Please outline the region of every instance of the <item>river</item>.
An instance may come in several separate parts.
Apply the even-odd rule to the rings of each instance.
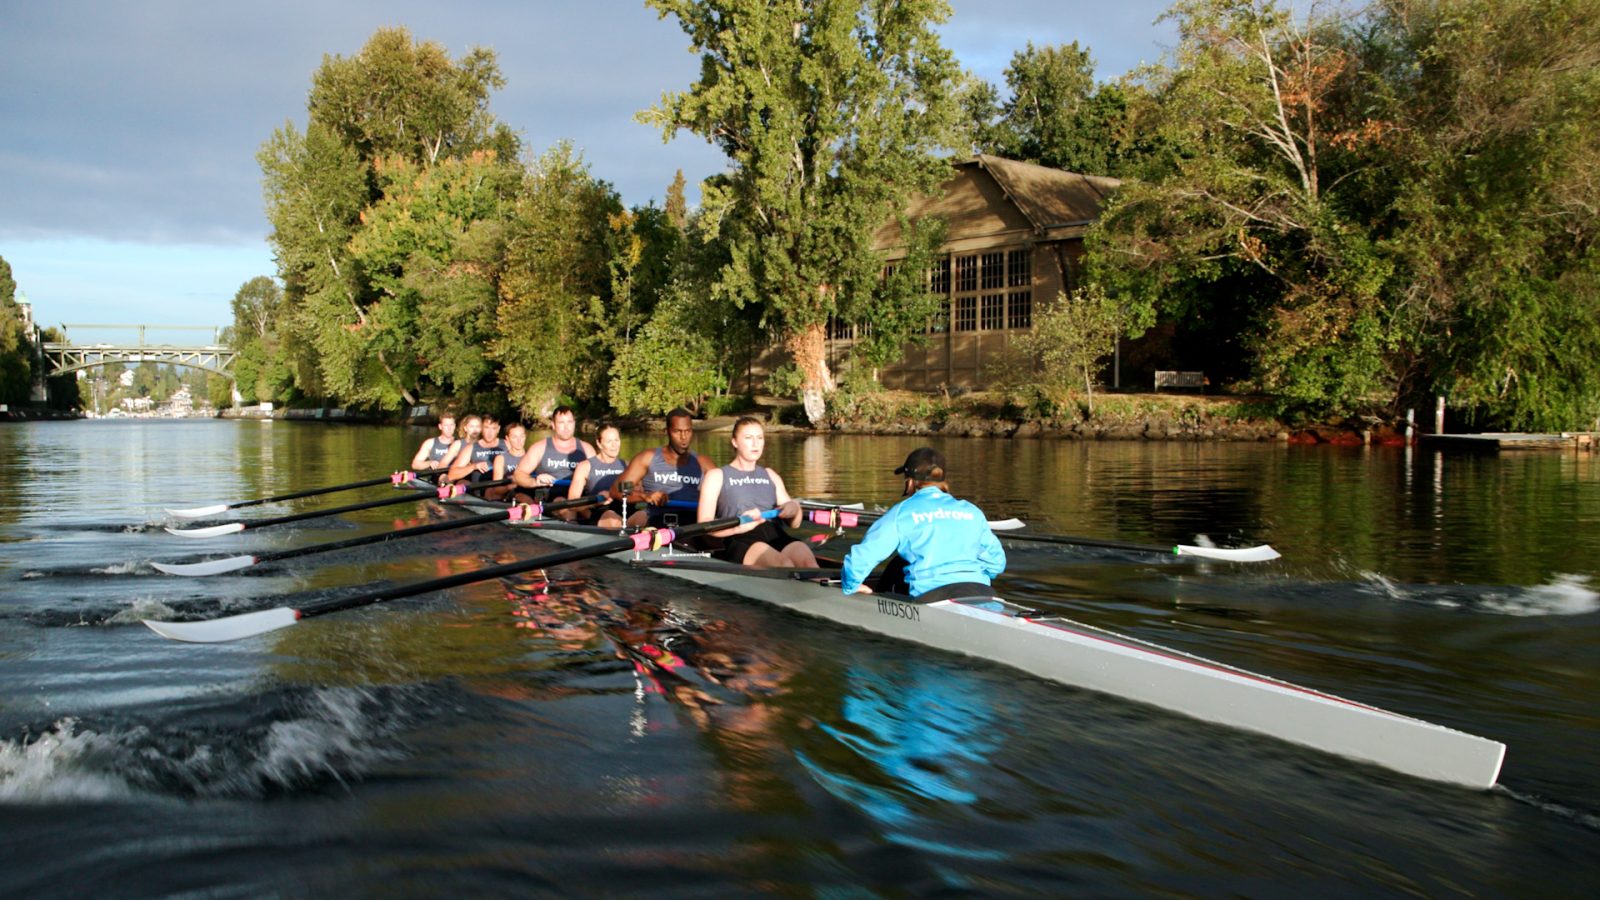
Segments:
[[[964,439],[943,441],[956,493],[1047,532],[1154,543],[1273,544],[1284,559],[1250,566],[1057,545],[1010,544],[1004,594],[1030,606],[1506,742],[1502,786],[1482,793],[1424,781],[683,585],[601,559],[556,568],[547,584],[497,581],[356,609],[234,644],[188,645],[162,640],[137,621],[257,610],[374,583],[415,581],[530,555],[548,544],[489,525],[192,580],[160,576],[149,561],[292,547],[428,521],[429,504],[403,504],[199,543],[165,534],[163,510],[351,481],[399,468],[428,433],[419,428],[217,421],[81,422],[0,425],[0,852],[0,895],[169,895],[709,894],[1398,895],[1591,895],[1600,877],[1600,465],[1597,455],[1459,456],[1396,449]],[[766,456],[797,495],[893,502],[893,468],[918,439],[770,435]],[[681,677],[656,677],[637,661],[649,643],[691,662]],[[265,516],[383,495],[374,489],[240,511]],[[725,436],[701,435],[697,449],[725,461]],[[659,441],[628,434],[625,454]]]

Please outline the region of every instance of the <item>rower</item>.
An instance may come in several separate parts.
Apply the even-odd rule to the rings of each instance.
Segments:
[[[946,461],[941,452],[924,446],[913,451],[894,472],[905,476],[903,500],[884,513],[846,557],[842,572],[842,588],[845,594],[874,592],[863,582],[877,564],[897,553],[904,563],[904,575],[909,595],[926,601],[975,596],[992,596],[991,580],[1003,571],[1006,563],[1004,551],[988,524],[985,514],[973,504],[951,497],[946,479]]]
[[[608,491],[613,498],[648,505],[627,517],[630,525],[662,525],[667,515],[674,514],[667,504],[697,507],[703,473],[716,468],[708,457],[690,451],[694,435],[692,416],[686,409],[676,408],[666,415],[668,442],[665,446],[643,451],[632,458],[624,472]],[[626,483],[632,489],[625,494],[620,488]],[[686,509],[682,514],[686,519],[689,514]]]
[[[779,509],[779,518],[797,528],[803,515],[801,504],[789,495],[782,479],[777,473],[758,464],[764,450],[764,429],[760,420],[746,415],[734,423],[731,441],[736,455],[728,465],[707,471],[701,486],[697,519],[701,522],[732,516],[756,515],[767,510]],[[710,534],[724,539],[724,546],[713,554],[717,558],[751,567],[784,567],[815,568],[817,563],[809,546],[793,537],[776,521],[754,518],[750,522]]]
[[[576,465],[567,494],[569,500],[608,490],[627,467],[620,459],[621,437],[619,427],[605,421],[597,429],[596,454]],[[620,528],[623,523],[619,514],[604,506],[596,506],[586,510],[575,510],[575,520],[603,528]]]
[[[520,423],[513,423],[505,429],[504,443],[506,450],[494,458],[491,478],[496,481],[504,480],[515,469],[526,452],[526,427]],[[507,484],[486,489],[483,498],[496,501],[506,499],[515,489],[514,485]]]
[[[495,458],[506,451],[506,443],[499,438],[499,421],[494,415],[485,415],[480,418],[481,437],[458,452],[447,474],[451,482],[467,481],[474,482],[489,480],[493,471]],[[469,423],[477,416],[468,418]]]
[[[411,470],[435,469],[447,469],[451,459],[451,452],[455,445],[456,418],[453,412],[447,411],[439,416],[437,424],[439,434],[424,441],[418,449],[410,465]]]
[[[587,442],[576,438],[576,417],[571,407],[560,406],[551,415],[552,434],[531,446],[511,475],[519,490],[518,495],[527,494],[536,488],[552,486],[555,482],[570,479],[576,466],[595,453],[594,447]]]

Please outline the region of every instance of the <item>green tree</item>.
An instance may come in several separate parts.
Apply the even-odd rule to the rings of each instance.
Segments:
[[[622,349],[611,368],[609,392],[611,406],[623,414],[662,414],[680,405],[698,412],[707,398],[722,391],[728,383],[716,363],[716,345],[706,334],[705,318],[688,298],[679,297],[663,302],[641,330],[638,338]]]
[[[1089,278],[1125,303],[1134,334],[1149,326],[1158,313],[1181,320],[1216,318],[1232,303],[1238,338],[1249,343],[1260,385],[1283,398],[1287,410],[1322,416],[1343,414],[1391,398],[1395,374],[1388,366],[1392,338],[1382,294],[1393,268],[1368,229],[1331,185],[1358,162],[1355,156],[1372,138],[1351,122],[1352,109],[1332,101],[1358,76],[1337,20],[1312,16],[1302,21],[1272,0],[1182,0],[1168,14],[1176,19],[1181,39],[1171,64],[1148,71],[1150,105],[1137,112],[1152,144],[1165,149],[1143,162],[1142,177],[1125,182],[1087,242]]]
[[[641,118],[661,126],[666,139],[686,128],[716,144],[730,157],[731,173],[702,185],[702,208],[709,231],[726,239],[731,258],[716,285],[717,297],[739,306],[759,304],[803,375],[803,401],[813,422],[823,418],[826,394],[836,387],[825,353],[826,320],[843,308],[862,305],[880,283],[881,259],[870,249],[874,229],[901,210],[912,192],[931,192],[950,172],[941,152],[955,144],[957,67],[933,27],[949,16],[943,0],[840,0],[778,5],[758,0],[649,0],[659,13],[676,17],[702,61],[699,79],[685,92],[670,92]]]
[[[1014,343],[1011,378],[1013,385],[1034,392],[1052,408],[1063,409],[1074,398],[1081,395],[1088,413],[1092,416],[1094,391],[1101,361],[1110,354],[1123,327],[1123,311],[1115,301],[1098,291],[1081,289],[1070,296],[1062,294],[1039,310],[1032,328]]]
[[[1388,0],[1376,6],[1361,43],[1362,60],[1372,75],[1362,98],[1370,112],[1364,126],[1377,137],[1369,163],[1375,175],[1363,185],[1387,230],[1384,243],[1398,267],[1389,291],[1404,374],[1400,393],[1416,401],[1441,393],[1480,422],[1495,427],[1554,430],[1592,428],[1600,414],[1600,257],[1600,137],[1592,123],[1600,120],[1600,6],[1589,0]]]
[[[547,416],[563,395],[595,400],[603,396],[609,360],[602,342],[594,340],[610,289],[611,277],[607,247],[612,235],[608,220],[623,209],[612,187],[594,178],[569,143],[559,143],[530,166],[517,193],[514,212],[506,227],[504,260],[500,277],[495,333],[488,354],[501,365],[499,377],[514,405],[528,415]]]
[[[33,363],[32,344],[23,321],[21,310],[15,300],[16,283],[9,263],[0,257],[0,403],[13,404],[24,404],[31,398]]]
[[[494,158],[514,161],[519,147],[514,135],[488,112],[488,95],[504,83],[491,51],[475,49],[456,62],[435,42],[414,42],[405,29],[380,29],[354,58],[325,57],[312,82],[307,129],[301,134],[290,124],[276,132],[259,153],[285,296],[280,332],[298,388],[310,394],[331,394],[350,403],[415,402],[418,377],[426,367],[397,335],[405,326],[406,302],[386,303],[395,296],[370,280],[367,270],[350,254],[365,210],[383,200],[386,189],[414,185],[417,172],[487,151]],[[439,365],[449,379],[464,375],[473,365],[459,354],[447,353]],[[390,288],[406,278],[403,271],[386,270]],[[386,224],[404,218],[404,213],[385,208]],[[360,247],[378,253],[376,237]]]

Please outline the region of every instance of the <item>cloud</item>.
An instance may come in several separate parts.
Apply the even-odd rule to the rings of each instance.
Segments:
[[[268,4],[208,4],[162,0],[113,4],[80,0],[48,2],[10,4],[0,38],[0,119],[9,125],[0,156],[0,240],[50,240],[81,236],[125,242],[235,245],[260,242],[267,232],[255,153],[275,128],[290,120],[303,124],[310,79],[325,54],[352,55],[378,27],[404,25],[419,39],[437,40],[455,57],[480,44],[495,50],[508,85],[492,99],[493,112],[521,133],[531,154],[569,138],[583,152],[595,175],[614,184],[630,204],[661,198],[678,167],[694,182],[724,166],[720,154],[693,134],[663,145],[658,131],[634,121],[632,115],[657,101],[664,90],[686,88],[699,68],[677,24],[634,2],[515,3],[474,0],[459,3],[291,0]],[[944,35],[965,66],[996,81],[1013,51],[1027,43],[1088,42],[1107,77],[1159,52],[1159,31],[1149,26],[1161,5],[1141,0],[1111,8],[1089,2],[961,1]]]

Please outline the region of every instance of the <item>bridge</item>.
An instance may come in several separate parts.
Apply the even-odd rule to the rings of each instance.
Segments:
[[[64,324],[61,328],[67,341],[41,343],[40,351],[48,365],[48,376],[64,375],[113,363],[157,362],[196,368],[232,379],[231,369],[238,354],[231,348],[220,344],[222,327],[156,324]],[[198,331],[211,333],[211,343],[203,345],[150,344],[146,340],[147,331],[158,332]],[[83,331],[115,331],[125,338],[116,342],[79,343],[72,340],[72,329]],[[131,332],[137,332],[137,341],[129,342],[125,337]]]

